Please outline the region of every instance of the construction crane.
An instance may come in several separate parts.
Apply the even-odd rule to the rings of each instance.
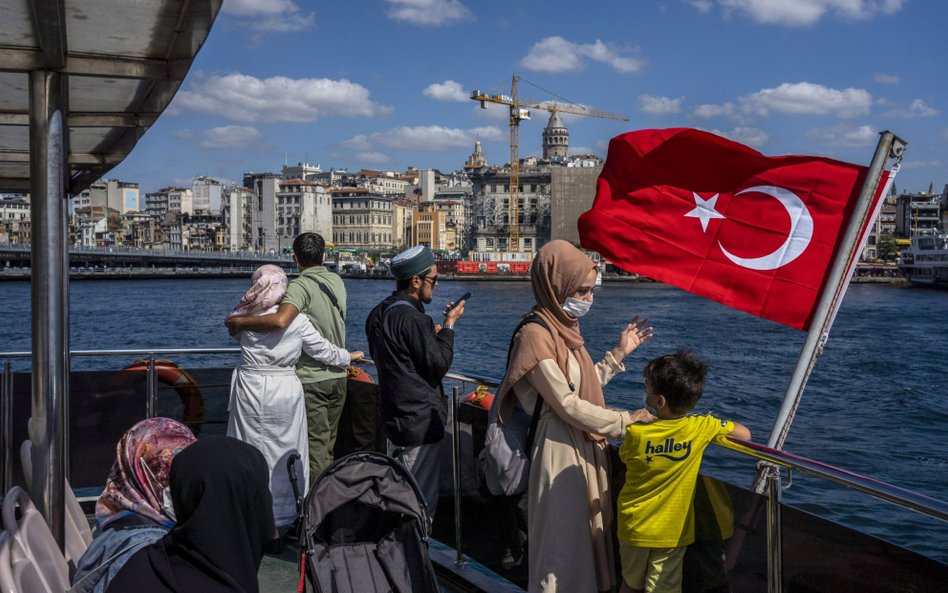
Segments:
[[[560,113],[625,121],[630,120],[627,115],[597,110],[570,103],[544,102],[521,100],[518,96],[518,82],[521,78],[515,74],[512,78],[510,95],[499,94],[489,95],[476,90],[471,93],[470,98],[479,102],[482,109],[487,109],[486,102],[509,106],[510,155],[509,206],[509,232],[508,251],[520,251],[519,204],[520,195],[519,182],[520,175],[519,152],[519,125],[521,121],[530,119],[530,109],[544,110],[553,113]]]

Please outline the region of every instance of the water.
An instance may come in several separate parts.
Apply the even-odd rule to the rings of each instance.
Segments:
[[[812,374],[785,447],[789,451],[942,499],[948,482],[948,412],[945,407],[948,340],[948,293],[883,285],[853,285],[849,290],[825,350]],[[697,409],[741,421],[751,429],[757,442],[766,442],[805,335],[664,285],[605,283],[582,327],[589,351],[596,360],[614,345],[620,326],[636,314],[650,318],[656,337],[626,360],[628,370],[604,389],[608,404],[639,408],[643,386],[640,370],[645,360],[686,345],[710,363],[706,392]],[[71,346],[72,350],[227,347],[236,345],[221,323],[249,283],[241,279],[73,282],[71,286]],[[511,330],[534,302],[528,282],[453,282],[440,283],[428,312],[441,311],[445,303],[469,290],[473,294],[457,327],[454,370],[500,378]],[[801,475],[795,475],[786,502],[948,562],[948,525],[887,505]],[[7,308],[0,331],[0,351],[30,350],[29,284],[0,282],[0,298]],[[393,289],[390,281],[346,280],[350,300],[348,314],[349,349],[368,350],[362,324],[369,310]],[[711,450],[705,468],[737,484],[750,485],[754,464],[728,452]],[[234,358],[200,357],[186,361],[176,357],[185,366],[231,366]],[[74,358],[74,369],[110,369],[115,360]]]

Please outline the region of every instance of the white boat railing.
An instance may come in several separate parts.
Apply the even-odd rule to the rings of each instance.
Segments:
[[[948,503],[910,490],[804,457],[751,442],[728,438],[719,444],[724,448],[758,460],[775,468],[801,472],[814,477],[942,521],[948,521]],[[71,357],[107,357],[111,356],[147,358],[149,362],[145,412],[146,417],[154,416],[157,396],[157,383],[155,379],[155,363],[158,358],[173,355],[239,355],[240,348],[198,348],[119,350],[77,350],[70,353]],[[767,498],[768,590],[772,592],[780,591],[781,576],[782,540],[779,508],[782,490],[780,472],[769,472],[765,494]],[[0,429],[0,443],[3,447],[2,492],[12,487],[12,419],[13,373],[10,360],[30,357],[30,352],[0,352],[0,360],[4,361],[0,385],[0,415],[3,419]],[[460,517],[460,465],[459,394],[465,391],[456,385],[451,389],[453,428],[453,438],[456,564],[464,564]],[[498,379],[467,373],[449,372],[444,379],[457,384],[498,388]],[[373,361],[367,359],[361,362],[374,365]]]

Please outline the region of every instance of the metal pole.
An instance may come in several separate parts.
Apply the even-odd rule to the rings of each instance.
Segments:
[[[2,485],[0,485],[0,493],[6,493],[12,486],[12,465],[13,461],[12,454],[12,374],[10,361],[5,361],[2,378],[0,382],[0,418],[2,418],[2,439],[3,457]]]
[[[780,503],[781,499],[781,484],[779,470],[773,467],[773,471],[767,472],[767,536],[768,558],[767,562],[768,580],[768,593],[781,593],[782,589],[782,527]]]
[[[32,459],[34,474],[33,498],[46,519],[56,542],[64,549],[65,436],[66,432],[65,403],[69,365],[68,334],[68,284],[64,281],[68,270],[65,242],[65,147],[64,112],[65,79],[59,72],[31,71],[30,76],[30,157],[32,240],[31,271],[32,345],[32,424],[33,428]]]
[[[146,377],[146,418],[151,418],[155,417],[156,398],[156,372],[154,354],[150,355]]]
[[[454,507],[455,546],[456,554],[455,565],[460,566],[465,563],[462,548],[461,517],[460,480],[460,432],[459,409],[459,388],[455,385],[452,389],[452,416],[453,438],[453,485]]]
[[[779,412],[772,429],[767,446],[776,449],[782,448],[807,381],[827,339],[828,332],[825,328],[838,307],[843,284],[848,280],[846,276],[866,218],[870,212],[870,207],[878,186],[884,166],[896,142],[901,142],[890,131],[884,131],[881,136],[841,244],[845,247],[837,253],[831,267],[824,289],[819,298],[816,310]],[[761,493],[762,483],[759,476],[754,489]]]

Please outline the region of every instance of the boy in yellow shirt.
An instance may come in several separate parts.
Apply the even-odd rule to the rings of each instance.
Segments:
[[[751,439],[750,431],[739,423],[717,419],[709,415],[686,415],[700,400],[703,391],[707,366],[690,351],[681,350],[652,360],[642,370],[645,381],[645,405],[658,419],[650,424],[630,424],[619,453],[627,468],[626,481],[618,500],[618,528],[623,582],[619,593],[681,593],[682,563],[686,546],[694,541],[694,519],[692,503],[703,451],[713,439],[722,439],[727,435],[744,440]]]

